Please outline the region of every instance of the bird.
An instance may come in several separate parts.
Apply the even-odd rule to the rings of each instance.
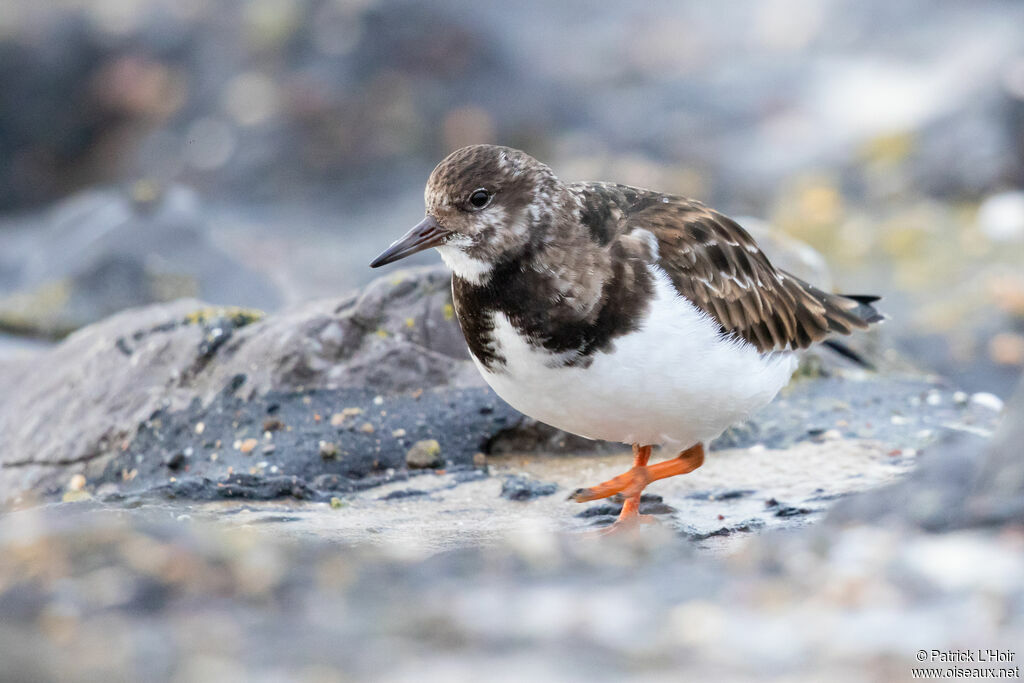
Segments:
[[[426,217],[369,263],[373,269],[434,247],[451,272],[453,305],[472,359],[487,384],[513,408],[548,425],[590,439],[624,443],[632,447],[633,465],[627,472],[594,486],[575,490],[570,499],[581,503],[621,495],[624,501],[613,531],[653,520],[638,512],[643,489],[654,481],[691,472],[705,462],[705,444],[769,404],[790,379],[798,364],[797,351],[837,335],[847,335],[884,319],[873,304],[881,297],[828,293],[773,265],[748,232],[733,220],[691,198],[608,182],[562,182],[549,167],[521,150],[495,145],[473,145],[453,151],[434,168],[425,187]],[[678,455],[651,465],[652,448],[669,449]]]

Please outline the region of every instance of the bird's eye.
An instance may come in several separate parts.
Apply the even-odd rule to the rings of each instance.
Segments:
[[[484,208],[489,202],[491,198],[491,194],[487,191],[483,189],[478,189],[471,194],[469,198],[469,206],[478,210]]]

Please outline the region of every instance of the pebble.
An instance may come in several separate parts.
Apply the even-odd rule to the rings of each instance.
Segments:
[[[258,439],[254,438],[248,438],[237,443],[236,449],[246,454],[253,452],[252,451],[256,448],[259,443]]]
[[[406,436],[406,429],[399,428],[392,431],[392,437],[396,438],[400,438]]]
[[[383,404],[384,402],[383,396],[378,395],[373,399],[373,403],[378,406]]]
[[[328,459],[337,458],[340,449],[336,443],[324,441],[319,441],[319,453],[322,459]]]
[[[360,426],[359,430],[364,433],[369,434],[373,434],[375,431],[373,424],[369,422],[365,422]]]
[[[333,414],[330,420],[331,425],[336,427],[341,426],[348,418],[363,414],[363,409],[359,407],[348,407],[337,413]]]
[[[1004,403],[999,397],[988,392],[976,392],[970,398],[970,402],[976,405],[987,408],[996,412],[1002,411]]]
[[[441,448],[438,441],[432,439],[417,441],[408,451],[406,457],[407,466],[411,468],[428,468],[435,467],[441,464]]]
[[[199,422],[195,424],[194,430],[195,434],[200,435],[204,433],[205,429],[205,422]]]
[[[79,473],[72,476],[67,487],[69,491],[82,491],[87,483],[86,477],[82,474]]]

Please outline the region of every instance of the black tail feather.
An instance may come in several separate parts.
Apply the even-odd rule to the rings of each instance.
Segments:
[[[880,296],[872,295],[863,295],[843,294],[842,296],[856,301],[863,304],[868,305],[877,302],[882,298]]]
[[[822,342],[823,345],[859,366],[872,371],[876,370],[875,366],[860,354],[852,349],[848,346],[840,341],[835,339],[827,339]]]
[[[874,323],[884,321],[886,317],[871,305],[880,300],[881,296],[869,295],[860,295],[842,294],[841,297],[855,302],[859,305],[855,308],[849,309],[848,312],[860,319],[865,323]]]

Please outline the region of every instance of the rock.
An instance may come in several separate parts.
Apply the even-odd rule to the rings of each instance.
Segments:
[[[81,192],[44,211],[7,222],[6,230],[0,230],[0,272],[6,267],[14,273],[7,283],[0,282],[0,328],[38,336],[61,336],[126,308],[187,297],[200,297],[210,302],[273,309],[281,303],[281,295],[269,280],[221,250],[211,240],[209,223],[195,193],[177,185],[144,199],[120,189],[98,189]]]
[[[406,463],[409,468],[431,468],[440,466],[443,462],[441,458],[441,447],[437,440],[432,439],[417,441],[408,451],[406,455]]]
[[[482,384],[468,357],[457,324],[444,314],[450,299],[447,274],[438,268],[394,273],[341,300],[315,302],[264,320],[238,309],[220,309],[191,299],[126,311],[80,331],[57,346],[4,366],[7,390],[0,399],[0,433],[3,441],[0,498],[20,488],[56,487],[64,477],[53,463],[82,462],[94,475],[125,451],[140,427],[157,412],[176,413],[192,406],[190,423],[180,427],[201,444],[221,439],[226,445],[253,437],[269,414],[261,413],[249,434],[211,433],[211,425],[224,423],[217,415],[208,420],[201,406],[230,402],[235,394],[243,399],[272,392],[374,386],[373,398],[381,391],[398,392],[437,387],[470,387]],[[352,400],[339,398],[340,406],[325,400],[321,414],[332,415]],[[411,411],[408,423],[388,427],[410,429],[421,416]],[[473,442],[467,460],[483,445]],[[227,448],[217,448],[223,465]],[[284,396],[282,401],[298,401],[301,397]],[[368,406],[372,399],[355,392]],[[498,414],[480,419],[493,422]]]
[[[332,459],[337,457],[339,453],[339,449],[336,443],[324,441],[319,441],[319,453],[322,459]]]
[[[523,476],[514,475],[505,478],[503,482],[500,495],[504,498],[516,501],[527,501],[535,498],[552,495],[557,491],[557,484],[549,482],[539,482]]]

